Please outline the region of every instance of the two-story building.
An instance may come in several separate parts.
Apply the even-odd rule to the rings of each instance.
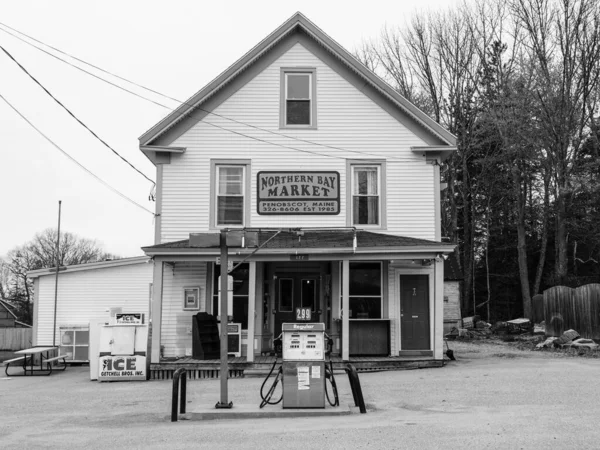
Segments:
[[[152,298],[150,313],[152,325],[151,361],[156,369],[179,357],[193,363],[193,319],[200,311],[219,316],[220,234],[226,235],[228,260],[233,261],[232,322],[242,324],[243,354],[250,363],[256,356],[272,351],[282,323],[305,319],[324,323],[342,360],[370,355],[435,365],[443,362],[443,260],[455,247],[441,241],[440,206],[440,164],[455,148],[455,137],[391,88],[303,15],[298,12],[204,88],[140,137],[140,149],[156,166],[157,189],[155,243],[142,249],[154,262]]]

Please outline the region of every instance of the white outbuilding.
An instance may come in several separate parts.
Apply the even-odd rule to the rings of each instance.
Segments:
[[[28,276],[34,279],[34,307],[33,346],[60,345],[60,355],[66,355],[69,362],[88,362],[89,334],[90,324],[101,323],[109,323],[111,315],[118,313],[138,313],[148,317],[152,283],[153,266],[148,256],[135,257],[62,267],[59,272],[57,296],[55,296],[56,273],[54,269],[42,269],[30,272]]]

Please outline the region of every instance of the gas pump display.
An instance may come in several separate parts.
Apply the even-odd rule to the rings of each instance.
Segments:
[[[325,325],[321,323],[283,323],[282,328],[282,352],[283,360],[282,364],[283,376],[283,408],[325,408]]]

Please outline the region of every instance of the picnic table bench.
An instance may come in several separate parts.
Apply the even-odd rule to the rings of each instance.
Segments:
[[[50,375],[54,370],[63,371],[66,369],[66,356],[64,355],[49,357],[49,352],[56,349],[56,347],[34,347],[32,348],[18,351],[14,353],[22,355],[5,361],[4,360],[6,376],[10,376],[9,371],[11,364],[21,362],[20,366],[22,367],[24,373],[18,374],[14,374],[11,376],[18,375],[26,376],[29,375]],[[38,354],[40,355],[39,367],[34,365],[34,356]],[[62,360],[62,364],[57,368],[53,368],[53,363],[59,361]]]

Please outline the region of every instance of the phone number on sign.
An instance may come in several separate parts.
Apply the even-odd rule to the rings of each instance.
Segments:
[[[278,202],[261,202],[259,206],[261,213],[338,213],[339,211],[337,202],[322,202],[316,201],[312,202],[296,201],[290,201],[288,202],[280,201]]]

